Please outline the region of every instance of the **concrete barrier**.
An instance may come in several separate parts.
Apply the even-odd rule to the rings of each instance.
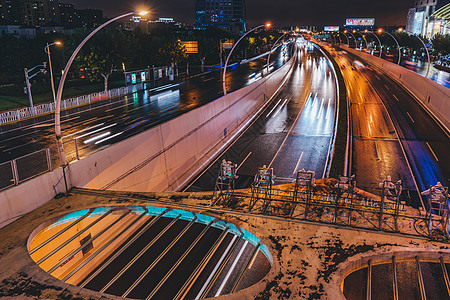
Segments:
[[[287,80],[293,68],[295,59],[293,59],[282,68],[254,83],[161,125],[94,153],[89,156],[70,164],[67,176],[69,187],[74,186],[90,188],[129,191],[176,191],[188,183],[193,176],[201,170],[234,139],[268,102],[269,97],[276,92],[281,83]],[[46,173],[12,188],[0,192],[0,228],[44,204],[60,193],[65,192],[65,187],[62,168]]]
[[[420,102],[425,109],[435,117],[448,132],[450,132],[450,89],[441,85],[434,81],[419,74],[395,64],[375,56],[341,45],[341,48],[359,57],[388,74],[393,79],[410,91]]]

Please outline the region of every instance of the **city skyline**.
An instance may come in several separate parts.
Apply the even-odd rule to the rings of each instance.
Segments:
[[[253,0],[246,0],[247,12],[247,22],[250,27],[270,20],[275,26],[296,25],[343,25],[346,18],[363,17],[375,17],[377,25],[405,25],[408,11],[415,3],[411,0],[401,0],[393,1],[383,0],[368,2],[363,4],[359,1],[355,0],[328,1],[322,0],[316,1],[302,0],[294,2],[290,0],[269,1]],[[137,9],[147,9],[151,11],[149,18],[154,19],[161,17],[172,17],[176,20],[185,23],[194,24],[194,18],[195,0],[178,0],[164,1],[160,0],[148,1],[114,2],[107,0],[79,0],[74,4],[78,8],[84,8],[103,9],[105,16],[112,17],[119,14]],[[74,3],[73,1],[60,0],[64,3]]]

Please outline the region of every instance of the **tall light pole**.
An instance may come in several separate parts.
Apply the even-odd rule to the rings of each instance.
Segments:
[[[267,73],[269,73],[269,67],[270,57],[273,50],[277,44],[287,33],[284,33],[283,35],[278,38],[272,46],[269,52],[269,54],[267,60]]]
[[[63,169],[67,165],[67,161],[65,155],[62,142],[61,129],[60,121],[61,103],[62,94],[64,85],[69,69],[73,62],[76,56],[87,41],[94,35],[99,31],[108,25],[122,18],[136,14],[143,16],[149,13],[144,11],[139,13],[133,12],[127,13],[114,18],[106,22],[91,32],[78,46],[73,53],[65,67],[63,74],[60,81],[57,93],[56,101],[55,116],[55,129],[56,141],[58,152]]]
[[[365,31],[365,33],[369,33],[371,34],[378,40],[380,48],[380,52],[379,56],[381,59],[382,53],[382,45],[380,40],[376,34],[374,32],[370,31]]]
[[[347,45],[350,46],[349,44],[349,40],[346,34],[345,35],[346,31],[343,32],[345,33],[340,32],[340,34],[343,34],[345,36],[347,41]]]
[[[399,59],[398,60],[398,65],[400,65],[401,57],[401,50],[399,44],[397,40],[393,35],[386,31],[386,32],[383,33],[385,33],[392,37],[394,40],[397,46],[398,50]],[[378,31],[381,35],[383,32],[383,31],[384,30],[380,29]]]
[[[30,79],[31,79],[40,73],[44,73],[45,74],[46,72],[45,67],[46,69],[46,64],[44,61],[42,65],[38,65],[28,70],[27,68],[24,68],[26,82],[27,92],[29,99],[30,107],[34,107],[33,103],[31,91],[31,86]],[[34,74],[30,75],[30,73],[38,67],[43,67],[36,72]]]
[[[53,98],[54,103],[56,100],[55,90],[54,83],[53,73],[52,68],[51,57],[50,46],[57,45],[59,45],[58,46],[62,44],[60,41],[56,41],[56,42],[49,44],[47,42],[47,46],[44,49],[44,50],[48,55],[49,66],[50,72],[51,83]]]
[[[428,49],[425,44],[424,42],[418,35],[414,34],[413,35],[415,36],[420,40],[423,45],[424,48],[427,54],[428,63],[427,72],[425,77],[428,77],[431,63],[430,59],[430,55]]]
[[[260,25],[248,31],[235,43],[227,57],[226,62],[224,68],[222,81],[223,83],[223,92],[225,97],[227,95],[226,86],[226,80],[225,82],[226,76],[226,71],[228,64],[230,58],[234,50],[240,41],[246,36],[250,33],[260,28],[265,27],[269,27],[272,25],[270,24],[262,24],[264,25]]]
[[[362,33],[358,32],[355,30],[353,32],[355,35],[356,33],[360,34],[364,41],[366,45],[366,50],[368,47],[367,41]]]
[[[355,49],[357,46],[357,42],[356,38],[354,34],[350,32],[348,32],[354,39],[355,45]]]

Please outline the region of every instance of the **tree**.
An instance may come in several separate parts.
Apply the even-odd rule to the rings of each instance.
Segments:
[[[443,35],[439,33],[435,35],[431,41],[433,47],[433,51],[435,55],[442,56],[446,56],[444,55],[450,54],[450,35]]]

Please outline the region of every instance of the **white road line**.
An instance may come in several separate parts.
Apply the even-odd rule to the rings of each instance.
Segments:
[[[271,114],[282,100],[282,97],[272,109],[266,116],[267,117]]]
[[[238,262],[248,243],[246,240],[240,251],[238,255],[235,259],[226,276],[219,288],[215,295],[215,297],[219,296],[221,293],[231,274],[234,270]]]
[[[437,162],[439,162],[439,160],[436,155],[432,148],[431,147],[427,141],[426,143],[428,147],[432,153]]]
[[[295,168],[292,174],[295,174],[298,168],[300,162],[304,153],[305,152],[302,152],[299,158]]]
[[[102,123],[97,125],[96,125],[76,132],[62,137],[64,139],[65,139],[71,136],[87,131],[103,125],[106,123]]]
[[[408,111],[407,113],[408,117],[411,119],[412,123],[416,123],[415,122],[409,113]]]
[[[323,98],[320,104],[320,106],[319,111],[317,115],[317,119],[319,119],[322,112],[322,108],[324,107],[324,98]]]
[[[233,239],[230,242],[228,246],[219,260],[216,265],[212,272],[211,271],[210,275],[204,284],[202,288],[197,295],[195,299],[199,299],[199,298],[203,293],[209,283],[214,275],[230,249],[234,242],[237,237],[236,235],[233,235]]]
[[[389,90],[390,88],[385,84],[384,86]]]
[[[118,124],[116,123],[109,125],[96,130],[85,134],[77,137],[77,139],[84,138],[82,137],[88,136],[103,130],[114,126]]]
[[[253,152],[249,152],[249,153],[246,157],[237,168],[236,171],[237,172],[240,168],[242,166],[252,153]]]
[[[287,103],[288,99],[286,99],[276,112],[273,116],[274,117],[278,114],[286,103]]]
[[[287,139],[292,131],[298,120],[302,112],[302,110],[299,110],[299,112],[290,129],[282,143],[272,160],[269,165],[268,168],[270,168],[276,158],[284,145]]]
[[[398,96],[393,95],[394,98],[399,102],[401,101],[396,97]]]

